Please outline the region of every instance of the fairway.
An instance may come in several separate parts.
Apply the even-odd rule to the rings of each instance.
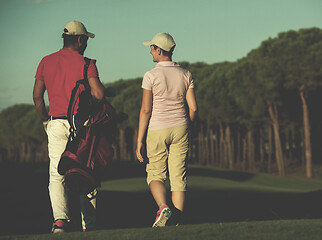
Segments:
[[[79,218],[77,201],[73,198],[71,211],[73,216],[75,233],[70,233],[68,239],[87,237],[83,239],[104,239],[103,235],[109,237],[108,239],[150,239],[151,234],[158,233],[159,239],[196,239],[192,237],[204,234],[204,239],[215,239],[210,236],[225,237],[221,239],[275,239],[275,230],[283,232],[286,230],[295,236],[305,232],[301,226],[306,224],[308,229],[314,230],[311,235],[315,237],[321,235],[322,219],[321,205],[322,199],[322,181],[290,177],[280,177],[267,175],[194,166],[189,166],[187,199],[185,217],[183,225],[177,228],[173,227],[154,230],[150,228],[153,222],[157,208],[148,189],[145,179],[144,165],[132,162],[120,162],[112,164],[108,171],[99,191],[98,200],[98,226],[99,230],[91,233],[76,233],[79,229]],[[34,234],[32,238],[25,239],[48,239],[48,235],[38,235],[48,233],[51,225],[51,212],[47,190],[48,181],[46,164],[30,164],[32,165],[6,166],[1,168],[0,186],[5,197],[1,197],[1,234],[4,239],[22,239],[26,237],[10,238],[4,236]],[[246,238],[233,238],[233,233]],[[174,238],[170,236],[187,236],[183,238]],[[162,238],[163,234],[169,238]],[[123,238],[116,238],[119,234]],[[251,235],[250,229],[255,232]],[[320,238],[306,238],[309,239],[322,239]],[[126,233],[130,234],[127,238]]]
[[[87,240],[103,240],[107,239],[112,240],[152,240],[150,239],[162,240],[242,240],[320,240],[322,235],[321,219],[311,220],[286,220],[264,221],[249,222],[209,224],[204,224],[186,225],[177,227],[155,228],[148,228],[105,230],[82,233],[68,233],[61,235],[53,235],[49,234],[33,235],[9,236],[0,237],[0,239],[7,240],[21,239],[26,240],[48,240],[67,239],[78,240],[82,239]]]

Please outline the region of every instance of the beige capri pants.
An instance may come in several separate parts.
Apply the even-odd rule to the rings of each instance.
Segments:
[[[188,154],[189,144],[188,128],[187,124],[182,126],[174,127],[166,129],[156,130],[148,130],[146,142],[147,148],[147,156],[149,160],[148,164],[146,166],[147,178],[147,182],[149,185],[151,181],[155,180],[160,181],[164,183],[167,177],[167,172],[168,170],[171,189],[171,191],[186,191],[187,182],[186,177],[186,159]]]

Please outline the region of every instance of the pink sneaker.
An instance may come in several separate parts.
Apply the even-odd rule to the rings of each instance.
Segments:
[[[157,213],[157,215],[154,223],[152,227],[163,227],[165,226],[167,221],[171,216],[171,211],[169,207],[167,205],[163,205]]]

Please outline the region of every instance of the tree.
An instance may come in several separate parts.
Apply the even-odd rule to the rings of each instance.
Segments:
[[[21,149],[24,145],[21,142],[22,139],[28,142],[29,138],[25,138],[24,133],[32,129],[29,123],[36,124],[33,120],[28,123],[22,120],[24,119],[26,120],[25,116],[31,116],[33,115],[37,116],[32,105],[24,104],[19,104],[8,108],[4,110],[0,113],[0,130],[1,148],[6,150],[6,159],[19,160],[20,156],[22,153]],[[33,135],[40,135],[39,131],[34,131]],[[41,121],[39,123],[42,127]],[[31,111],[33,114],[30,114]]]
[[[260,128],[267,125],[268,119],[265,109],[265,100],[262,95],[263,87],[257,79],[255,68],[255,65],[250,58],[243,58],[236,62],[229,72],[229,79],[228,83],[231,95],[237,107],[236,120],[238,122],[237,135],[237,161],[240,162],[242,150],[246,151],[243,158],[243,168],[246,168],[246,165],[253,170],[255,169],[255,162],[257,143],[260,142],[259,146],[261,154],[261,160],[263,161],[264,156],[263,149],[263,138],[262,133],[257,134],[255,133],[260,131]],[[255,134],[259,136],[260,141],[255,141],[254,138]],[[242,129],[245,129],[242,134]],[[248,159],[248,164],[245,163]],[[243,140],[240,138],[244,136]]]
[[[214,65],[214,72],[208,77],[200,82],[197,92],[197,98],[199,109],[200,118],[207,127],[206,136],[209,136],[210,126],[219,125],[219,133],[216,134],[216,139],[219,135],[219,143],[221,166],[228,166],[232,170],[234,166],[234,157],[233,140],[231,137],[231,126],[235,123],[236,115],[236,107],[230,96],[229,91],[227,74],[229,69],[231,68],[233,64],[228,62],[225,62]],[[210,148],[206,145],[206,149]],[[212,137],[205,139],[211,139]],[[206,144],[209,144],[208,140]]]
[[[282,47],[281,62],[285,63],[286,73],[286,81],[285,86],[289,88],[294,88],[298,89],[299,95],[302,103],[304,138],[305,153],[306,169],[306,174],[307,178],[313,178],[312,157],[311,140],[309,115],[308,96],[311,92],[315,90],[321,85],[322,75],[321,69],[322,63],[322,30],[315,28],[309,29],[302,29],[297,32],[295,31],[289,31],[284,33],[280,33],[276,44]]]
[[[262,87],[258,89],[265,100],[270,118],[273,129],[274,134],[275,150],[275,156],[278,168],[279,175],[283,176],[286,175],[286,168],[281,144],[278,107],[282,105],[281,98],[282,94],[284,90],[283,87],[284,71],[283,67],[279,63],[279,54],[281,49],[275,48],[273,39],[269,39],[264,41],[259,48],[251,52],[248,56],[254,62],[256,69],[256,77]]]

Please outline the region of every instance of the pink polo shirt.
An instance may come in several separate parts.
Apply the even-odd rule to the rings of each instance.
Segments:
[[[180,65],[174,62],[167,61],[165,62],[160,62],[156,64],[155,68],[145,73],[142,83],[142,88],[152,91],[153,97],[152,113],[149,124],[149,130],[155,130],[164,129],[187,124],[187,113],[184,105],[188,88],[193,88],[194,86],[192,77],[190,72],[180,67]]]
[[[61,49],[59,51],[44,57],[41,61],[37,69],[35,77],[36,79],[44,81],[47,90],[49,102],[49,115],[54,117],[65,116],[67,115],[67,112],[72,90],[75,86],[77,81],[83,79],[83,71],[85,63],[84,57],[76,51]],[[98,77],[98,72],[96,67],[95,60],[91,60],[90,65],[88,69],[87,78]]]

